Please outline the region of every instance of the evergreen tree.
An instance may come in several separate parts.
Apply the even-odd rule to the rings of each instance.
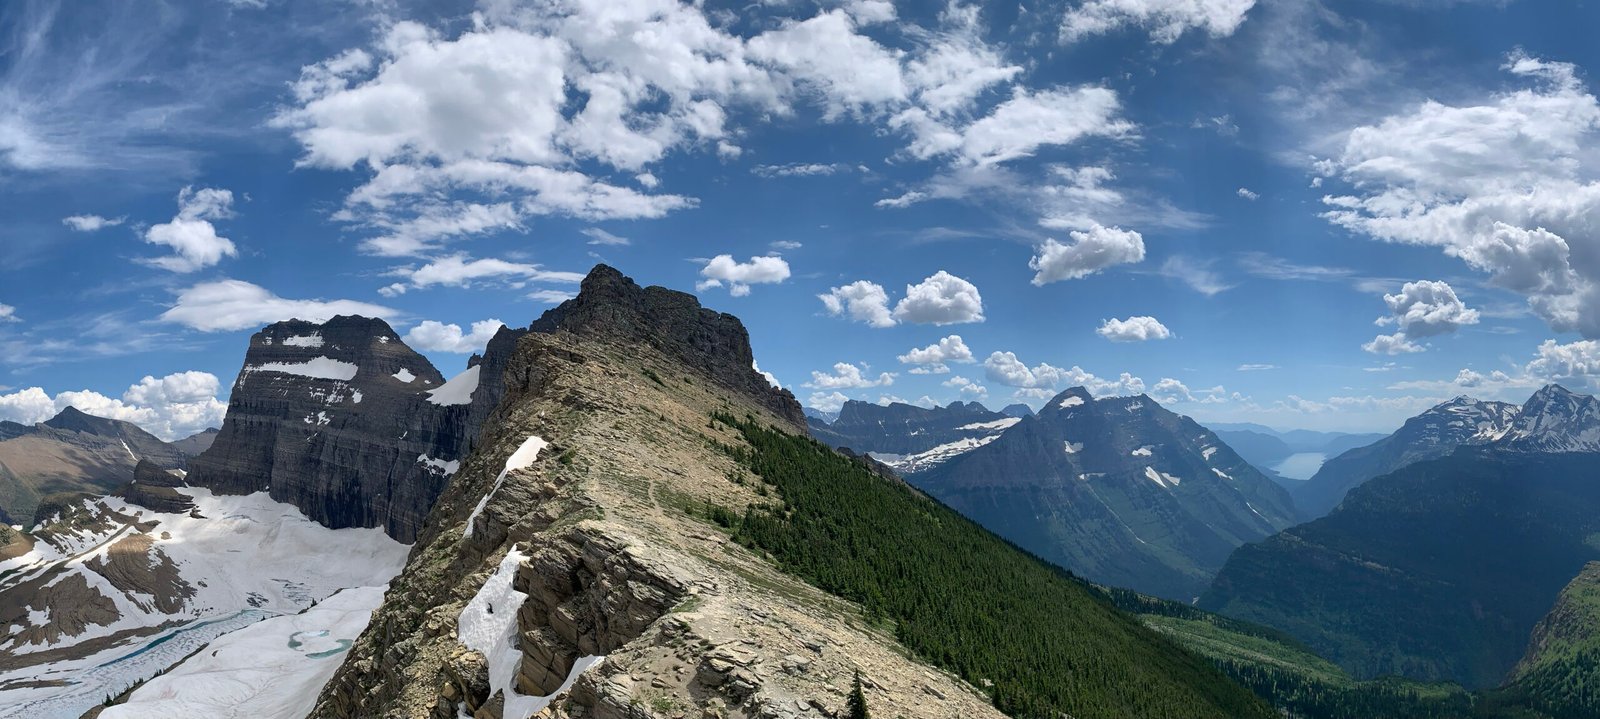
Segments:
[[[869,719],[870,715],[868,710],[859,669],[855,673],[852,689],[847,703],[847,719]]]

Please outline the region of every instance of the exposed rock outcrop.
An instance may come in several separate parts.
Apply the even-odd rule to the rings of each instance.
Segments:
[[[571,689],[538,716],[619,719],[635,717],[817,717],[838,715],[855,669],[871,677],[875,707],[916,707],[918,717],[999,717],[982,696],[960,682],[908,658],[845,603],[784,574],[694,516],[693,506],[741,506],[762,500],[753,485],[729,481],[740,469],[715,445],[731,438],[706,426],[711,411],[748,413],[800,433],[805,419],[793,397],[770,387],[750,365],[748,343],[735,319],[700,309],[692,297],[658,288],[641,289],[605,266],[585,281],[583,295],[546,315],[518,343],[503,373],[506,394],[420,536],[407,566],[318,703],[314,717],[500,718],[506,715],[508,692],[495,684],[499,659],[466,647],[459,637],[463,615],[478,610],[478,621],[515,612],[511,634],[517,707],[572,680]],[[494,602],[487,616],[480,605],[505,566],[511,568],[510,603]],[[652,340],[651,326],[666,336],[681,329],[695,340]],[[530,463],[509,461],[529,446],[543,447]]]
[[[183,513],[193,508],[193,501],[188,495],[178,492],[176,488],[186,486],[180,471],[164,469],[145,459],[136,466],[133,480],[117,490],[116,495],[136,504],[162,513]]]
[[[636,343],[655,349],[666,358],[697,369],[726,388],[739,393],[796,426],[805,427],[806,417],[790,391],[774,388],[754,367],[754,357],[744,325],[737,317],[702,307],[693,295],[657,286],[642,288],[614,268],[598,264],[583,281],[579,297],[567,301],[542,315],[529,329],[534,332],[547,333],[563,330],[579,336],[598,336],[614,342]]]

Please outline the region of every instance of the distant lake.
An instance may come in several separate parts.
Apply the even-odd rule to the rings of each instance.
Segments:
[[[1325,453],[1309,452],[1293,454],[1271,469],[1281,475],[1289,478],[1302,480],[1311,478],[1325,461],[1326,457]]]

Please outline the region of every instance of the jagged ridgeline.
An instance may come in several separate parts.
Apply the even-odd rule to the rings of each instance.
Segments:
[[[519,339],[504,368],[504,397],[420,531],[410,559],[317,704],[314,717],[526,717],[544,709],[557,718],[843,716],[857,671],[872,715],[962,719],[1003,716],[1144,717],[1266,717],[1270,709],[1200,659],[1145,628],[1072,576],[1036,560],[899,482],[810,440],[798,402],[755,372],[746,331],[736,318],[701,308],[689,294],[638,285],[603,265],[585,279],[580,296],[551,311]],[[567,687],[551,705],[539,698]]]

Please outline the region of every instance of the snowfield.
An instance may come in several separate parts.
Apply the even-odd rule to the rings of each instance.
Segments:
[[[471,404],[472,395],[478,386],[480,366],[473,366],[447,381],[444,385],[427,392],[429,402],[442,406]]]
[[[908,455],[897,455],[877,453],[868,453],[874,458],[903,474],[913,473],[929,469],[987,444],[999,438],[999,433],[986,436],[973,438],[965,438],[938,446],[919,453]]]
[[[527,555],[512,548],[458,618],[458,640],[467,648],[477,650],[488,659],[491,697],[498,692],[504,692],[504,719],[526,719],[545,708],[555,699],[567,692],[582,673],[602,661],[604,657],[588,656],[577,659],[563,684],[553,693],[544,697],[533,697],[521,694],[513,686],[521,655],[516,646],[517,610],[527,598],[527,594],[513,589],[512,582],[517,568]]]
[[[57,546],[40,540],[29,553],[0,563],[0,593],[17,590],[19,585],[39,578],[50,586],[77,577],[115,606],[116,619],[108,624],[90,624],[79,634],[28,642],[15,623],[0,629],[0,663],[0,696],[0,716],[75,717],[112,695],[163,671],[213,640],[273,616],[295,614],[345,588],[385,586],[403,567],[409,547],[386,536],[381,529],[329,529],[307,518],[294,506],[273,501],[266,493],[218,496],[199,488],[178,488],[195,502],[195,514],[159,513],[115,497],[85,500],[88,509],[133,517],[138,526],[116,522],[109,528],[58,537]],[[193,593],[171,614],[160,609],[152,595],[120,590],[88,564],[109,555],[115,545],[143,532],[152,568],[168,560]],[[34,626],[62,608],[32,605],[22,622]],[[66,657],[26,667],[27,656],[47,649],[67,651]],[[124,630],[143,630],[144,634],[109,644],[85,644]],[[22,686],[62,681],[62,686]]]
[[[300,719],[310,712],[321,688],[331,677],[383,598],[386,586],[345,589],[302,613],[272,617],[218,638],[194,656],[136,689],[123,704],[112,706],[100,714],[100,719],[168,719],[176,717],[214,717],[220,719]]]
[[[253,366],[246,366],[241,373],[261,371],[277,372],[315,378],[348,381],[354,378],[359,368],[355,364],[332,359],[323,355],[301,363],[286,363],[276,362]]]
[[[977,422],[964,425],[957,429],[961,430],[984,431],[1002,431],[1021,422],[1021,418],[1017,417],[1008,417],[986,422]]]

